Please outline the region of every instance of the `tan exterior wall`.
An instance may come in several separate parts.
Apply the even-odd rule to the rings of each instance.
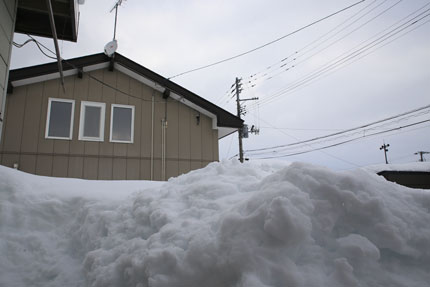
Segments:
[[[107,180],[113,179],[122,180],[151,179],[151,151],[152,95],[155,94],[154,106],[153,169],[153,180],[162,180],[161,159],[162,120],[167,113],[166,148],[166,179],[203,167],[209,163],[218,160],[218,132],[212,129],[212,119],[170,98],[166,102],[160,93],[116,70],[111,72],[106,69],[91,71],[90,75],[130,95],[124,94],[101,84],[84,72],[82,80],[76,76],[65,77],[66,94],[63,92],[58,79],[28,85],[14,88],[13,94],[8,95],[3,136],[0,146],[0,161],[2,165],[12,167],[17,163],[19,170],[40,175]],[[73,132],[72,140],[45,139],[45,131],[49,97],[75,100]],[[81,101],[90,101],[106,103],[104,142],[78,141]],[[113,143],[109,141],[111,109],[113,103],[131,105],[135,106],[134,131],[134,143]],[[195,118],[200,115],[200,122]]]
[[[16,16],[16,12],[17,0],[0,0],[0,119],[3,119],[5,110],[6,92],[7,88],[9,65],[10,67],[10,58],[12,47],[14,27],[15,20]],[[0,121],[0,140],[2,131],[3,123],[4,122]]]

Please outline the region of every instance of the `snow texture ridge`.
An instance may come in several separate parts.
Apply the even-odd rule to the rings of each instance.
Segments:
[[[180,287],[209,286],[255,287],[266,286],[316,287],[323,286],[428,286],[430,279],[430,192],[399,186],[365,170],[337,173],[320,167],[299,163],[284,166],[267,163],[252,163],[240,164],[232,161],[211,164],[207,167],[170,180],[166,184],[132,183],[112,184],[110,190],[104,185],[82,180],[52,179],[28,175],[0,166],[0,286],[123,286],[146,287],[176,286]],[[115,195],[99,196],[104,190]]]

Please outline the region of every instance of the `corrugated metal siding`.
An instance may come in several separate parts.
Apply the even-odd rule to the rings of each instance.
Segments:
[[[116,70],[112,72],[104,69],[91,72],[91,75],[130,95],[126,95],[103,85],[84,73],[82,80],[76,76],[65,77],[65,95],[57,79],[15,88],[13,94],[8,96],[4,135],[4,139],[0,148],[1,164],[12,167],[17,162],[20,170],[41,175],[93,179],[150,179],[151,155],[151,105],[152,95],[155,94],[154,115],[154,180],[161,180],[161,121],[167,111],[168,126],[166,132],[166,178],[179,175],[206,165],[210,162],[218,160],[218,143],[217,130],[212,130],[212,119],[172,99],[168,99],[167,106],[160,93]],[[49,97],[75,99],[73,134],[72,140],[61,140],[45,139],[45,131]],[[106,102],[104,142],[82,141],[78,140],[81,101]],[[135,105],[134,140],[133,144],[109,143],[111,106],[113,104]]]
[[[4,119],[5,115],[6,103],[5,104],[8,79],[8,74],[10,63],[11,54],[13,37],[14,26],[16,15],[17,0],[0,0],[0,118]],[[3,132],[4,121],[0,123],[0,141],[1,141]],[[0,160],[2,157],[0,154]]]

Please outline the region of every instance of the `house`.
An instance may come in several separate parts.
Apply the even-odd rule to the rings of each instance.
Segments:
[[[419,162],[406,163],[396,164],[392,164],[374,165],[366,167],[365,169],[385,178],[388,181],[394,182],[400,185],[406,186],[411,188],[424,189],[430,189],[430,162]]]
[[[48,6],[46,0],[0,0],[0,138],[2,133],[3,117],[5,110],[6,92],[7,86],[14,32],[53,38],[53,30],[51,26]],[[76,42],[77,40],[79,6],[75,0],[50,0],[54,22],[53,28],[55,27],[57,39]],[[80,3],[85,2],[81,0]]]
[[[244,121],[184,88],[117,53],[110,57],[102,53],[63,61],[65,92],[60,84],[57,63],[50,63],[10,71],[6,110],[2,139],[0,145],[0,164],[27,172],[40,175],[105,180],[134,179],[163,180],[206,166],[209,162],[218,161],[218,140],[242,127]]]
[[[387,180],[405,186],[412,188],[425,189],[430,189],[430,171],[401,171],[389,170],[385,170],[377,173],[378,175],[382,176]]]

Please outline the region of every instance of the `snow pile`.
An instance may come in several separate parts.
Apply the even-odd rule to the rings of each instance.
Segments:
[[[427,286],[430,281],[430,192],[410,189],[386,181],[377,175],[361,170],[345,173],[337,173],[318,167],[297,163],[284,167],[279,165],[224,162],[211,164],[205,168],[171,180],[165,184],[149,186],[147,182],[141,182],[142,190],[132,193],[138,183],[113,183],[106,193],[110,193],[116,188],[115,196],[92,196],[102,192],[105,186],[90,193],[89,185],[96,189],[96,183],[79,180],[50,179],[28,175],[0,167],[0,286],[181,286],[185,287],[202,286],[214,287],[223,286],[301,286],[305,287],[322,286]]]

